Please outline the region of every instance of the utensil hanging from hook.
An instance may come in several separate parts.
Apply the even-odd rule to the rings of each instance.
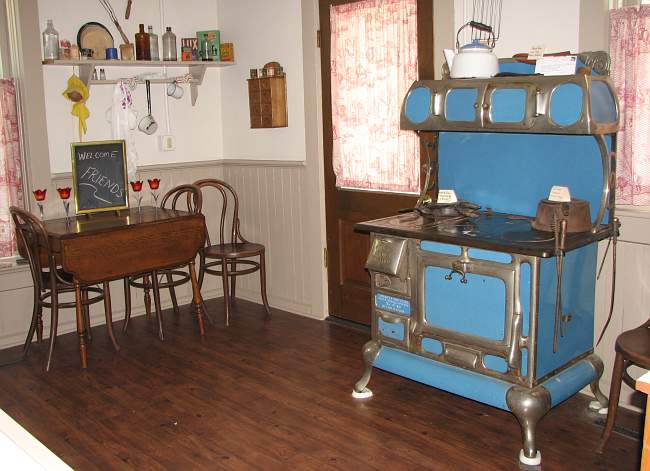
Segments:
[[[148,114],[141,119],[138,126],[139,129],[146,134],[150,135],[155,133],[158,128],[158,124],[152,115],[151,109],[150,86],[150,80],[145,81],[147,100]]]

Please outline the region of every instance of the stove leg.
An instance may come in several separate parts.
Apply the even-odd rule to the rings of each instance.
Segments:
[[[597,374],[596,378],[590,385],[591,392],[595,397],[597,401],[592,401],[589,405],[589,409],[595,410],[604,415],[607,414],[608,398],[600,391],[599,382],[604,370],[604,366],[602,360],[596,355],[591,355],[585,359],[594,366]]]
[[[365,367],[363,375],[355,384],[352,394],[353,397],[358,399],[367,398],[372,396],[372,391],[366,387],[370,379],[374,361],[379,352],[380,344],[374,340],[370,340],[363,346],[362,351]]]
[[[541,465],[541,452],[536,448],[535,437],[536,426],[538,422],[551,408],[551,400],[550,393],[542,387],[531,389],[515,386],[508,390],[506,397],[506,401],[508,406],[519,422],[521,427],[523,443],[523,449],[520,451],[519,458],[520,465],[524,465],[528,467],[535,467]]]

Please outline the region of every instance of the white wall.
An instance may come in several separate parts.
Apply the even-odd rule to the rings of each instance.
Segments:
[[[580,7],[580,0],[503,0],[500,37],[496,43],[495,52],[498,57],[510,57],[517,53],[527,53],[533,45],[544,45],[546,53],[564,51],[578,52]],[[473,0],[454,0],[455,14],[455,30],[459,29],[463,24],[472,19],[473,5]]]
[[[305,161],[305,135],[303,61],[302,17],[300,0],[275,0],[271,1],[247,0],[217,0],[220,21],[219,26],[222,36],[230,38],[235,45],[235,57],[237,65],[222,75],[222,97],[220,106],[223,110],[223,159],[241,159],[258,158],[297,161]],[[271,129],[250,129],[247,83],[249,69],[260,68],[270,61],[278,61],[286,72],[288,99],[288,127]]]
[[[159,131],[152,137],[136,131],[136,144],[140,166],[159,164],[214,160],[225,158],[242,159],[305,161],[304,87],[303,82],[301,8],[299,0],[276,0],[272,2],[219,0],[138,0],[133,7],[130,20],[123,20],[123,2],[113,2],[120,24],[132,41],[140,23],[152,24],[160,40],[165,26],[171,26],[178,38],[194,36],[198,30],[219,28],[223,42],[234,42],[236,66],[207,69],[196,106],[191,105],[188,88],[181,100],[167,98],[163,85],[152,84],[152,113],[159,123]],[[250,68],[260,68],[269,61],[280,61],[287,74],[289,128],[250,130],[248,107],[247,82]],[[78,140],[77,120],[70,115],[71,103],[61,96],[73,67],[43,67],[51,173],[70,172],[70,143]],[[123,42],[99,2],[76,0],[53,1],[38,0],[40,25],[44,28],[47,19],[52,19],[60,37],[76,42],[78,29],[87,21],[96,21],[108,27],[114,38],[116,46]],[[112,95],[113,85],[95,85],[90,88],[88,132],[84,140],[111,139],[110,127],[105,117]],[[106,68],[107,78],[121,78],[149,72],[162,73],[164,69],[112,67]],[[176,151],[164,152],[159,150],[157,136],[167,132],[167,126],[176,139]],[[134,94],[135,107],[142,117],[147,112],[144,86],[140,84]],[[167,74],[173,76],[185,74],[185,68],[169,68]],[[161,3],[165,20],[161,19]],[[166,103],[170,112],[166,116]]]
[[[151,137],[136,131],[136,143],[140,165],[212,160],[221,156],[222,134],[221,121],[220,74],[227,74],[226,69],[211,68],[207,70],[203,84],[199,88],[199,96],[196,106],[192,107],[188,89],[181,100],[168,99],[163,85],[152,85],[152,113],[159,123],[159,131]],[[70,143],[78,140],[77,129],[77,120],[70,115],[71,103],[61,95],[74,68],[49,66],[43,68],[45,87],[46,112],[51,169],[52,173],[70,172]],[[39,19],[43,29],[47,19],[52,19],[61,38],[66,38],[75,43],[78,30],[85,22],[96,21],[106,26],[112,32],[116,47],[123,41],[98,1],[71,0],[59,1],[39,0]],[[181,37],[195,36],[196,31],[216,28],[218,24],[216,0],[185,0],[181,2],[166,0],[164,4],[165,26],[171,26],[179,41]],[[91,115],[88,121],[88,133],[83,140],[99,140],[111,138],[109,125],[105,118],[105,112],[109,108],[112,95],[113,85],[96,85],[91,87],[88,105]],[[130,20],[124,20],[124,2],[112,2],[121,25],[132,42],[139,23],[151,24],[159,36],[163,30],[158,0],[140,0],[134,2]],[[166,130],[165,100],[168,100],[171,132],[176,138],[176,150],[171,152],[158,151],[157,136]],[[162,72],[163,69],[111,67],[106,69],[107,79],[126,77],[146,72]],[[144,85],[140,85],[134,93],[135,105],[141,116],[146,113],[146,98]],[[185,68],[169,68],[168,73],[173,76],[187,73]],[[222,35],[222,40],[231,40],[227,35]]]

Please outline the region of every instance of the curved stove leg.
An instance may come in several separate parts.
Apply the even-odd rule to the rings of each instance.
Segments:
[[[602,414],[606,414],[609,400],[602,392],[599,386],[599,382],[604,370],[604,366],[602,360],[595,354],[586,358],[586,361],[592,364],[596,371],[596,378],[590,385],[590,389],[597,401],[592,401],[589,405],[589,409],[596,410]]]
[[[364,344],[362,349],[363,359],[365,364],[365,368],[362,376],[355,384],[352,394],[353,397],[358,399],[370,397],[372,396],[372,391],[366,387],[370,379],[374,361],[379,352],[380,344],[376,340],[371,340]]]
[[[537,466],[541,464],[541,452],[536,448],[535,438],[536,426],[538,422],[551,408],[551,397],[549,392],[545,388],[541,387],[531,389],[515,386],[508,390],[506,397],[506,401],[508,406],[519,422],[521,427],[523,443],[523,448],[520,452],[519,457],[520,464],[531,466]]]

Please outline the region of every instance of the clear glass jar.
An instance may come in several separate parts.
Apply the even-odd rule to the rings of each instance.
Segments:
[[[153,29],[151,25],[149,25],[148,30],[150,46],[150,59],[153,61],[160,61],[159,52],[158,34],[153,33]]]
[[[43,46],[43,52],[45,60],[53,60],[58,59],[59,51],[59,36],[58,32],[54,29],[52,20],[47,20],[47,25],[46,29],[42,32]]]
[[[163,46],[163,61],[177,61],[177,54],[176,35],[171,31],[171,27],[166,27],[166,31],[163,35],[163,40],[162,38]]]

